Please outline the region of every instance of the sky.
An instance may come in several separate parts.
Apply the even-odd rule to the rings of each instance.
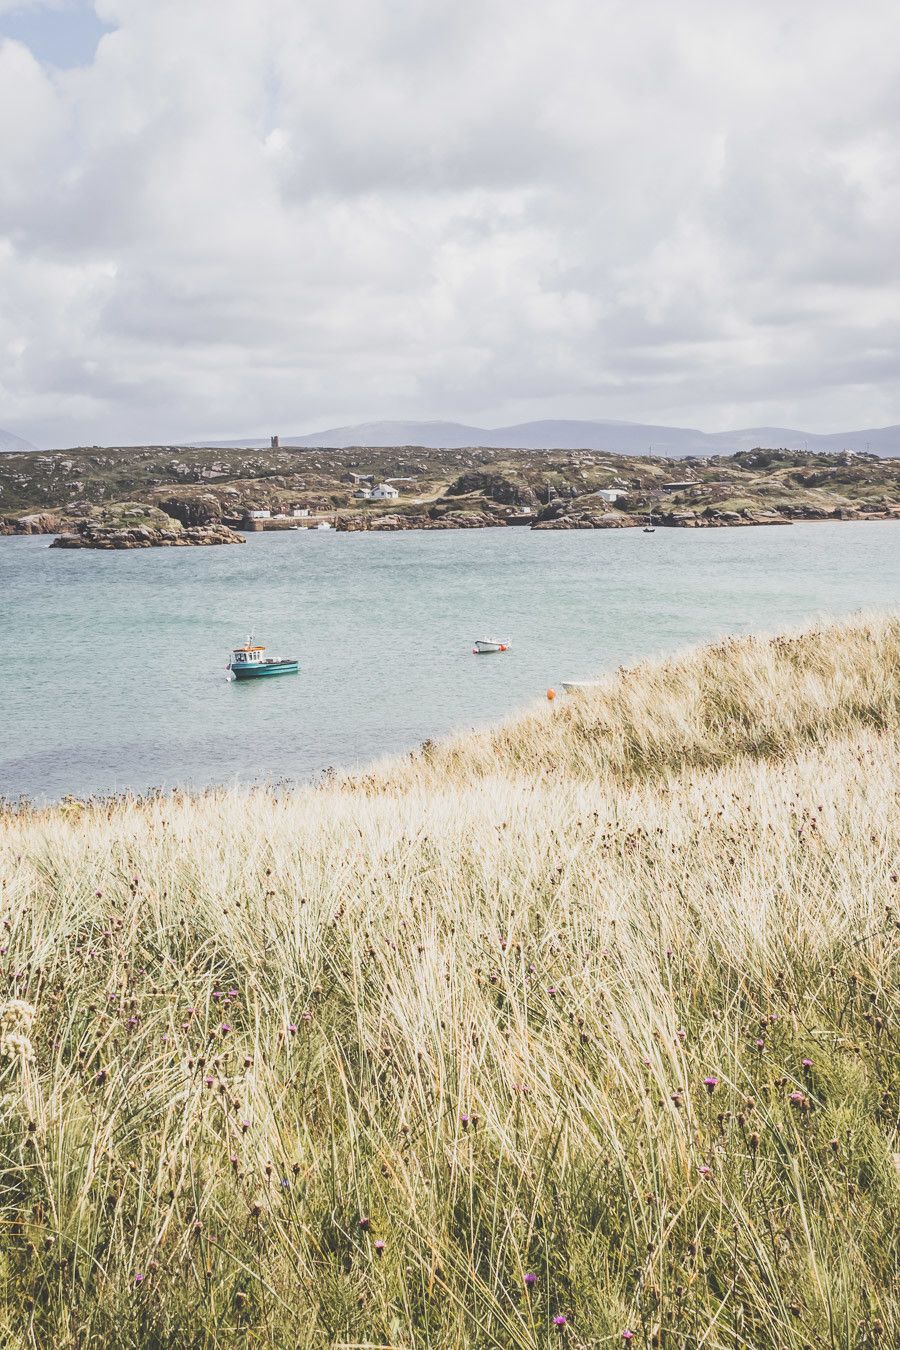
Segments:
[[[900,4],[886,0],[521,0],[0,0],[0,426],[40,445],[120,444],[302,432],[374,418],[456,419],[488,426],[545,417],[614,418],[721,429],[769,424],[827,431],[900,422]]]

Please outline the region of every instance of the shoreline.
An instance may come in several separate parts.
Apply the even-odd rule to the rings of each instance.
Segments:
[[[377,518],[364,524],[336,522],[328,533],[374,534],[471,532],[477,530],[511,530],[540,533],[644,530],[645,519],[619,519],[588,522],[565,518],[559,521],[542,521],[527,525],[518,522],[513,525],[500,518],[475,523],[441,522],[425,523],[419,518],[385,517],[382,524]],[[654,531],[690,529],[696,530],[747,529],[756,528],[831,524],[900,523],[900,508],[892,513],[804,515],[795,517],[757,517],[733,520],[705,519],[653,520]],[[180,539],[166,538],[159,541],[144,539],[134,543],[82,542],[53,545],[67,551],[94,551],[105,552],[162,547],[208,547],[211,543],[236,542],[205,537],[190,537],[196,532],[188,529]],[[294,525],[278,522],[260,524],[252,528],[230,524],[227,528],[241,536],[240,543],[252,535],[271,533],[318,533],[316,526]],[[20,539],[38,537],[67,540],[73,536],[59,527],[11,529],[0,524],[0,539]]]
[[[161,803],[176,806],[188,803],[217,802],[235,795],[253,801],[260,796],[281,801],[305,793],[338,789],[354,791],[402,766],[443,753],[465,741],[503,736],[507,728],[530,719],[551,716],[561,709],[577,713],[584,699],[606,699],[625,680],[643,679],[655,672],[670,672],[704,654],[745,648],[750,650],[811,641],[827,630],[838,632],[869,624],[889,625],[897,620],[900,600],[896,609],[858,610],[839,616],[805,621],[776,631],[765,628],[742,634],[723,633],[700,642],[681,645],[598,674],[585,690],[555,691],[552,703],[537,694],[480,725],[448,730],[434,738],[426,737],[405,748],[397,747],[352,766],[329,765],[295,777],[284,776],[268,781],[255,782],[236,779],[200,785],[150,786],[141,790],[128,788],[84,795],[69,791],[56,799],[41,801],[24,794],[17,798],[0,795],[0,823],[60,814],[77,816],[90,811],[110,812],[124,808],[141,810]]]

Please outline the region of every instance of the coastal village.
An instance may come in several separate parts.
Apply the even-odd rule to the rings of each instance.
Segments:
[[[267,450],[155,446],[98,448],[4,454],[0,459],[0,534],[44,533],[57,535],[60,547],[128,547],[238,542],[249,532],[310,528],[343,531],[517,527],[547,530],[645,527],[694,528],[786,524],[806,521],[900,518],[900,459],[851,452],[823,453],[761,448],[728,456],[672,458],[620,455],[597,451],[389,448],[320,449],[283,447],[275,436]]]

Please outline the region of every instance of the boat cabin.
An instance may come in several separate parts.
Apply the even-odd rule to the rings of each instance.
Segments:
[[[252,639],[248,639],[247,643],[242,647],[233,650],[232,661],[232,666],[257,666],[262,664],[266,650],[265,646],[252,645]]]

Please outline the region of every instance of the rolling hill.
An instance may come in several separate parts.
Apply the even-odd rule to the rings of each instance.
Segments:
[[[647,454],[648,447],[665,456],[726,454],[758,447],[829,451],[852,450],[900,456],[900,425],[823,434],[788,428],[763,426],[711,433],[689,428],[606,420],[581,421],[558,418],[491,428],[441,421],[380,421],[332,428],[311,434],[281,435],[282,445],[341,448],[353,446],[369,447],[418,446],[435,449],[470,447],[533,449],[593,449],[628,454]],[[245,439],[204,442],[212,448],[265,447],[269,439]]]

